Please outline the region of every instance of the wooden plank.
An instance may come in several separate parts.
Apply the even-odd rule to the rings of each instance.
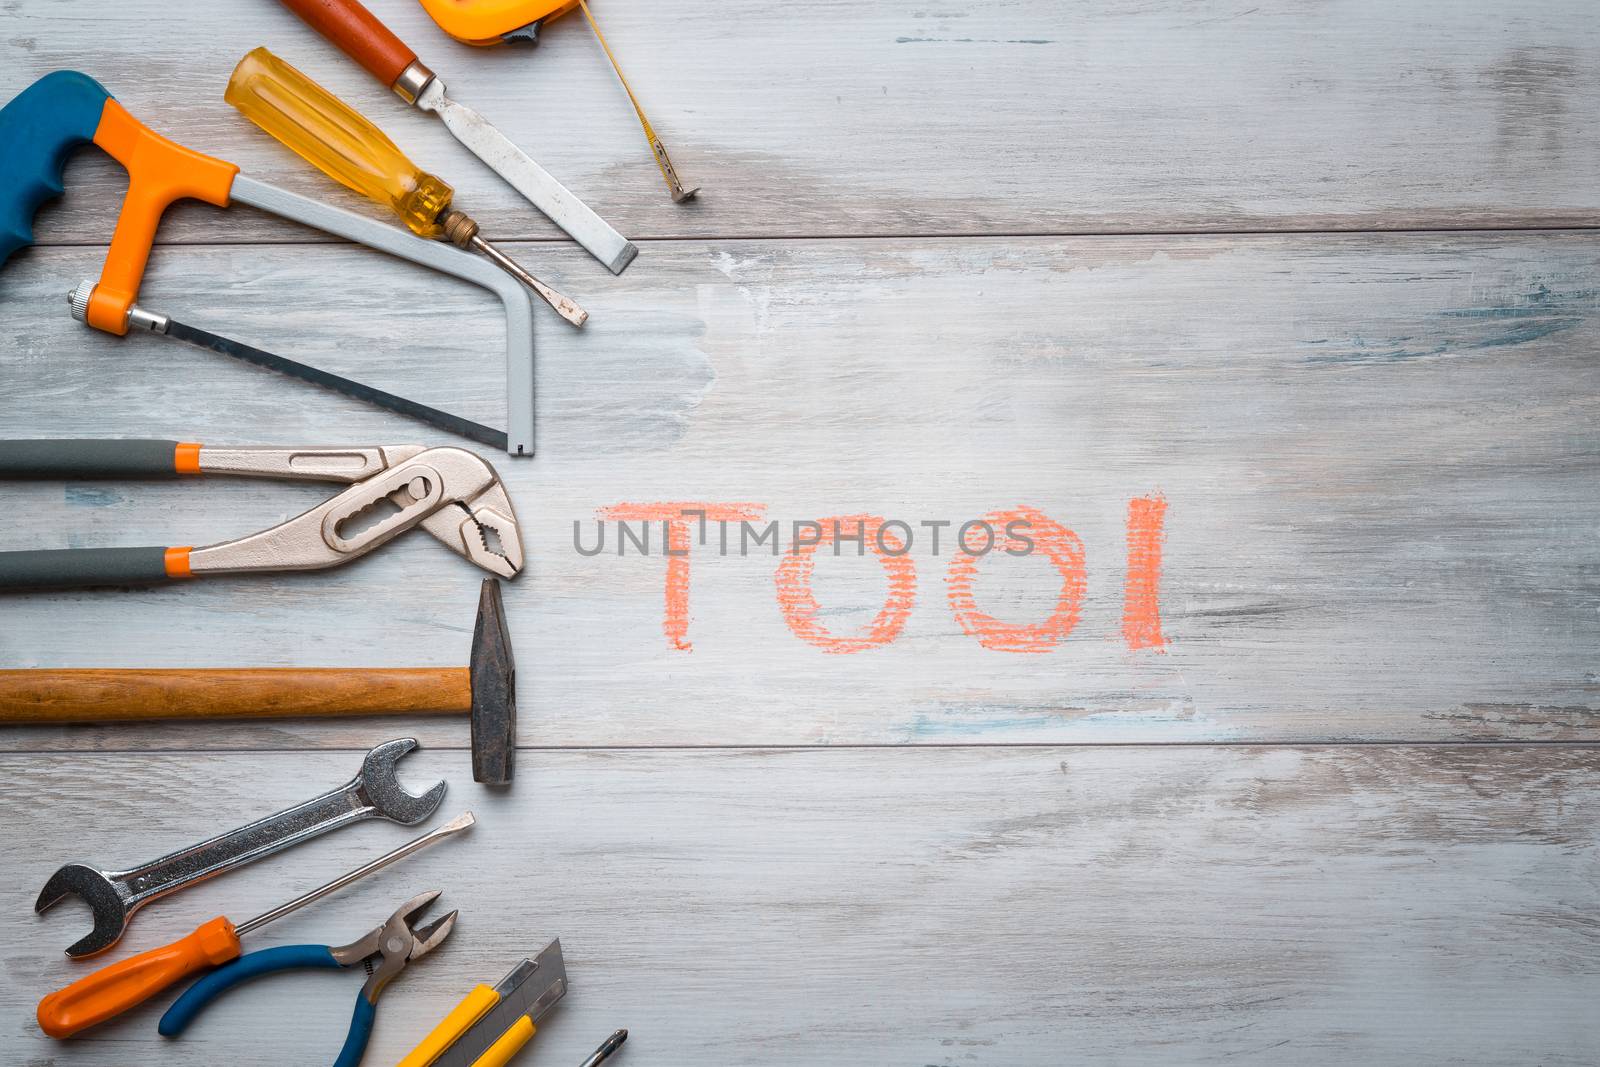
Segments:
[[[1485,235],[668,244],[595,302],[593,324],[582,333],[540,320],[538,458],[499,461],[527,531],[530,569],[506,594],[520,664],[525,745],[743,744],[1595,738],[1593,651],[1600,634],[1598,547],[1600,252],[1583,235]],[[8,597],[0,660],[9,666],[447,665],[465,662],[480,572],[415,534],[354,565],[315,575],[217,579],[157,590]],[[492,297],[352,249],[164,249],[148,290],[150,304],[486,422],[501,417],[500,332]],[[224,443],[452,443],[400,421],[151,336],[112,339],[69,322],[58,295],[97,255],[89,248],[44,251],[6,273],[13,388],[0,403],[9,434],[170,437]],[[584,555],[604,508],[649,501],[754,502],[782,526],[786,552],[795,521],[874,513],[912,526],[913,603],[897,635],[874,649],[830,653],[792,631],[771,547],[692,547],[683,650],[668,635],[660,526],[651,551]],[[10,483],[0,548],[209,543],[286,518],[324,497],[326,488],[215,480],[204,484]],[[966,520],[1023,504],[1072,529],[1083,544],[1085,585],[1077,625],[1060,643],[1027,653],[986,647],[952,613],[950,533],[935,557],[924,522]],[[14,731],[0,737],[8,747],[359,744],[374,728],[361,722]],[[867,634],[889,591],[882,565],[848,545],[815,559],[816,624],[839,637]],[[1038,554],[983,559],[971,584],[977,608],[1013,625],[1037,624],[1056,610],[1062,575]],[[1130,500],[1165,498],[1158,647],[1133,647],[1126,633]],[[431,742],[461,744],[464,724],[432,719],[415,726]]]
[[[598,13],[683,173],[706,191],[687,209],[669,202],[626,101],[589,31],[574,17],[554,24],[536,51],[473,49],[450,40],[409,0],[374,0],[374,6],[465,101],[482,111],[631,237],[717,237],[790,235],[979,234],[1594,225],[1600,148],[1588,121],[1600,108],[1600,33],[1587,0],[1555,0],[1508,14],[1497,0],[1268,0],[1250,5],[1179,0],[1070,6],[1047,0],[931,5],[918,0],[792,5],[742,0],[663,10],[648,0],[607,0]],[[17,0],[0,13],[0,100],[53,68],[83,68],[170,137],[235,162],[257,177],[357,205],[244,120],[221,99],[229,71],[246,50],[265,43],[375,119],[414,157],[458,187],[458,203],[498,236],[551,238],[558,234],[424,115],[406,107],[275,3],[191,5],[178,26],[164,1]],[[108,160],[86,158],[71,167],[69,207],[48,213],[39,230],[46,242],[106,241],[122,179]],[[180,207],[161,233],[169,241],[304,240],[296,227],[248,212]],[[604,281],[599,265],[584,264],[587,282]]]
[[[665,1065],[719,1063],[1500,1063],[1589,1064],[1600,1036],[1590,900],[1600,861],[1592,830],[1600,811],[1600,753],[1589,747],[1345,747],[1328,749],[1154,748],[733,752],[579,752],[541,755],[510,794],[472,787],[456,754],[417,753],[410,780],[449,777],[445,814],[471,806],[483,821],[471,837],[429,852],[252,936],[249,947],[353,938],[412,893],[436,886],[463,915],[457,934],[384,993],[369,1063],[392,1063],[477,980],[492,980],[554,935],[563,940],[573,991],[537,1038],[537,1062],[575,1063],[617,1025],[632,1031],[625,1061]],[[162,1003],[61,1047],[37,1035],[30,1016],[40,992],[84,971],[59,953],[87,922],[81,911],[33,917],[24,904],[61,860],[134,861],[342,780],[356,753],[9,757],[0,762],[15,797],[10,833],[50,845],[16,854],[0,876],[10,906],[0,916],[8,963],[0,980],[7,1046],[16,1062],[209,1064],[267,1047],[283,1062],[325,1062],[344,1028],[358,977],[325,972],[259,983],[216,1004],[184,1039],[165,1043],[153,1033]],[[157,903],[133,921],[125,952],[152,946],[221,911],[239,920],[404,839],[413,831],[366,824]]]

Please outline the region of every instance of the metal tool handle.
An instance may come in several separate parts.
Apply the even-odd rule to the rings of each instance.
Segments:
[[[137,547],[57,550],[28,550],[0,552],[0,590],[16,590],[141,585],[163,582],[176,576],[168,568],[169,549],[165,547]]]
[[[388,87],[392,87],[407,67],[416,61],[417,55],[364,6],[355,0],[282,0],[285,6]]]
[[[308,968],[338,969],[342,967],[327,945],[305,944],[271,948],[246,954],[200,978],[177,999],[162,1017],[158,1025],[158,1032],[167,1037],[178,1036],[210,1002],[227,990],[258,976],[285,970]]]
[[[481,258],[441,242],[425,240],[379,220],[354,213],[241,176],[234,184],[232,195],[234,202],[247,204],[490,289],[501,299],[506,313],[506,390],[508,402],[507,430],[496,445],[513,454],[533,455],[533,331],[532,310],[527,290],[521,284]],[[452,432],[463,433],[464,429],[448,427]]]
[[[173,479],[180,473],[178,466],[179,442],[163,440],[106,439],[24,439],[0,441],[0,477],[16,479],[143,478]]]
[[[191,884],[197,883],[347,824],[376,814],[358,776],[341,786],[308,801],[190,847],[169,854],[131,870],[111,874],[113,880],[126,886],[129,910]]]

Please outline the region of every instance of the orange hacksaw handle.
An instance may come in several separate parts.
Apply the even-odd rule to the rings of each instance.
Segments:
[[[189,975],[239,957],[241,945],[232,922],[219,915],[178,941],[114,963],[42,998],[36,1013],[41,1030],[51,1037],[62,1039],[109,1019],[141,1003]]]
[[[129,184],[100,279],[91,296],[85,320],[95,328],[118,335],[127,333],[127,314],[134,304],[162,214],[176,199],[193,198],[222,207],[228,206],[232,183],[239,170],[238,166],[194,151],[158,135],[130,115],[115,99],[107,98],[93,142],[119,161],[129,173]]]

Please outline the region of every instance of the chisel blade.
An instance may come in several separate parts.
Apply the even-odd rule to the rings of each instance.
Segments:
[[[638,254],[635,246],[473,109],[448,98],[441,80],[435,76],[415,100],[416,107],[436,113],[452,135],[611,271],[619,275]]]
[[[163,327],[156,331],[179,340],[321,387],[400,415],[420,421],[436,428],[500,450],[507,450],[508,438],[504,432],[290,359],[272,354],[166,317]]]

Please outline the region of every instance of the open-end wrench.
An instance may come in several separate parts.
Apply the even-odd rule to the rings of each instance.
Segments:
[[[35,911],[41,913],[72,893],[91,906],[95,929],[65,951],[70,957],[84,958],[106,951],[120,940],[134,911],[153,900],[341,826],[369,818],[384,818],[407,826],[420,822],[435,810],[447,789],[442,780],[417,797],[402,788],[394,771],[398,760],[419,745],[412,737],[382,743],[366,754],[360,773],[344,785],[301,804],[129,870],[108,872],[80,863],[68,863],[52,875],[36,900]]]

